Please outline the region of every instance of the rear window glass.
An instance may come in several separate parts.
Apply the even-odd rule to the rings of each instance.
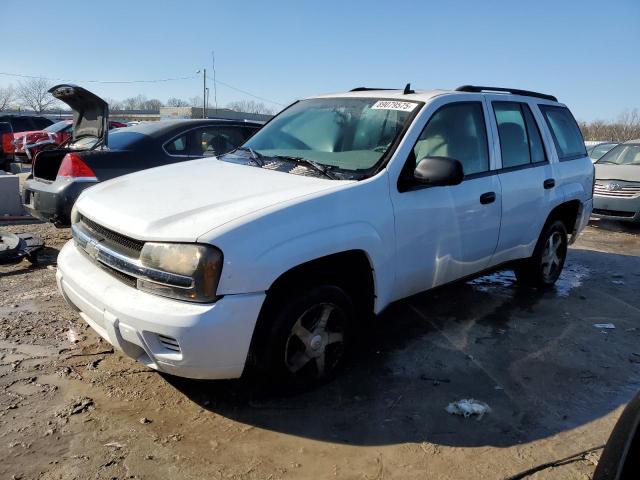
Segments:
[[[32,119],[37,129],[43,129],[53,124],[54,123],[50,120],[46,118],[38,117],[36,117]]]
[[[12,118],[11,122],[14,132],[21,132],[33,130],[34,128],[33,124],[26,118]]]
[[[60,132],[66,129],[71,129],[72,125],[72,124],[66,121],[62,121],[55,123],[45,128],[44,130],[51,133],[55,133]]]
[[[135,144],[147,138],[147,136],[143,134],[136,132],[132,132],[128,131],[124,130],[113,131],[108,134],[108,145],[109,149],[116,150],[123,150],[131,148]]]
[[[563,107],[544,105],[539,105],[552,134],[557,151],[560,159],[569,159],[581,157],[586,155],[586,150],[583,138],[578,126],[573,116],[567,108]]]

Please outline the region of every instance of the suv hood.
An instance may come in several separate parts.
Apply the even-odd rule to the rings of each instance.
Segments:
[[[107,102],[84,88],[70,84],[62,84],[52,87],[49,91],[55,98],[68,105],[73,111],[73,140],[86,136],[92,136],[98,138],[106,147],[106,140],[108,129],[108,115],[109,111]]]
[[[76,204],[79,212],[99,224],[122,234],[141,240],[179,241],[192,242],[207,232],[242,217],[290,200],[322,191],[338,188],[354,181],[343,181],[297,175],[205,158],[151,169],[120,177],[98,184],[81,196]]]
[[[640,182],[640,165],[624,165],[602,164],[595,163],[595,175],[597,180],[618,180],[634,182]]]

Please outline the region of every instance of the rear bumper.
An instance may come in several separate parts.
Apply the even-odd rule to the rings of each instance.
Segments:
[[[94,330],[110,343],[131,357],[156,370],[183,377],[205,379],[237,378],[242,375],[256,321],[265,297],[264,293],[236,295],[227,295],[213,304],[200,304],[178,301],[143,292],[125,284],[95,264],[70,241],[64,246],[59,255],[57,277],[58,287],[67,301]]]
[[[31,215],[41,220],[53,222],[60,225],[66,226],[70,225],[70,216],[73,205],[81,193],[87,188],[95,184],[97,182],[85,182],[58,180],[48,183],[31,178],[25,182],[23,193],[23,202],[26,208]]]
[[[593,204],[593,200],[590,199],[582,203],[581,208],[578,213],[578,217],[573,234],[570,239],[570,243],[573,243],[588,224],[590,217],[592,213]]]
[[[602,218],[620,221],[633,222],[640,222],[640,196],[628,198],[616,198],[608,196],[594,195],[594,207],[593,216],[597,218]]]

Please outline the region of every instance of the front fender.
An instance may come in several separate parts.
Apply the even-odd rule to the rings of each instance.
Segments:
[[[364,251],[373,271],[376,300],[375,307],[376,313],[389,303],[395,277],[394,260],[394,234],[393,213],[386,186],[386,177],[366,184],[360,182],[354,187],[313,198],[268,213],[222,232],[217,232],[202,241],[213,244],[223,251],[224,265],[218,289],[220,295],[259,292],[267,291],[282,274],[299,265],[333,254],[354,250]]]

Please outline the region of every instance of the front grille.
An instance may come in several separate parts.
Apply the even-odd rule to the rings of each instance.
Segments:
[[[97,237],[102,238],[113,247],[115,247],[119,250],[123,251],[133,258],[139,258],[144,242],[136,240],[113,231],[98,224],[86,217],[82,216],[80,218],[81,224],[88,230],[92,237],[96,238]]]
[[[621,198],[628,198],[640,195],[640,184],[615,182],[603,183],[596,183],[594,189],[594,193],[598,195]],[[608,187],[613,184],[616,188],[612,190]]]
[[[630,212],[613,210],[594,208],[593,211],[594,214],[601,215],[609,216],[622,217],[630,218],[634,216],[635,214],[634,212]]]

